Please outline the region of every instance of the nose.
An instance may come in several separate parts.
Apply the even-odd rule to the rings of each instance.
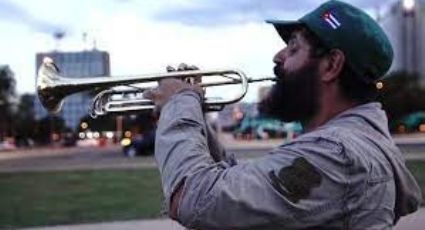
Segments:
[[[284,48],[282,49],[276,53],[274,57],[273,58],[273,62],[276,64],[283,64],[285,62],[286,56],[286,48]]]

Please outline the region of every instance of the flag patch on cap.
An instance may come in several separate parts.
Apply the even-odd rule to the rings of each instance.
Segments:
[[[340,27],[341,25],[341,24],[335,17],[332,13],[328,12],[327,12],[323,14],[322,17],[333,29],[336,29]]]

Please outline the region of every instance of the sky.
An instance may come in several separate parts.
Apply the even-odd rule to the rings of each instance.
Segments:
[[[287,0],[113,0],[0,0],[0,64],[8,64],[15,74],[18,94],[35,93],[35,53],[40,52],[48,52],[56,49],[64,51],[78,51],[95,48],[110,52],[111,72],[112,76],[121,76],[164,72],[166,65],[177,65],[182,62],[196,65],[202,69],[229,68],[242,69],[250,78],[272,76],[272,56],[285,45],[270,24],[265,23],[264,19],[296,19],[324,2],[320,0],[307,0],[301,1]],[[352,0],[347,2],[364,9],[374,17],[394,0]],[[53,36],[54,32],[64,32],[65,36],[60,42],[56,42]],[[245,100],[250,101],[255,100],[257,94],[251,91]]]

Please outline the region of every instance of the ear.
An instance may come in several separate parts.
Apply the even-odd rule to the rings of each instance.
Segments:
[[[340,50],[339,49],[335,49],[330,51],[330,53],[323,58],[320,65],[321,79],[324,82],[331,82],[337,80],[341,73],[343,69],[345,62],[345,57],[344,53]]]

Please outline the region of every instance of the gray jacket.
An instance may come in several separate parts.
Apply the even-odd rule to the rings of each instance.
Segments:
[[[198,95],[191,91],[184,91],[174,96],[163,108],[158,124],[155,148],[155,156],[161,175],[166,208],[170,208],[170,198],[176,187],[184,183],[183,191],[178,210],[178,222],[187,227],[197,229],[371,229],[390,229],[400,217],[417,210],[421,198],[420,189],[406,167],[402,155],[391,138],[387,126],[386,116],[379,103],[365,104],[344,112],[318,128],[276,148],[266,156],[247,163],[234,164],[226,155],[210,133],[206,126]]]

